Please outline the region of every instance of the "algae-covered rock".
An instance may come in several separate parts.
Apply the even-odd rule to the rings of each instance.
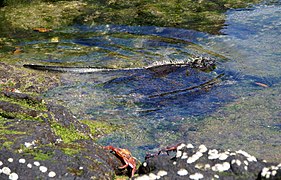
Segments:
[[[52,28],[58,28],[78,23],[91,25],[104,24],[140,25],[147,25],[185,28],[208,32],[217,34],[224,24],[225,14],[226,10],[230,8],[238,8],[245,7],[252,3],[256,3],[260,0],[235,1],[229,0],[214,0],[216,1],[201,0],[191,1],[193,0],[183,1],[174,0],[170,1],[152,1],[134,0],[130,1],[116,0],[109,0],[105,1],[95,0],[93,1],[73,1],[41,2],[36,1],[32,3],[20,3],[15,6],[8,5],[0,10],[0,14],[3,15],[2,19],[3,29],[22,29],[26,30],[39,27]]]
[[[35,75],[27,73],[29,71],[18,71],[19,74],[23,74],[23,77],[15,76],[15,69],[20,70],[18,67],[1,63],[1,68],[7,70],[5,73],[1,71],[2,82],[0,88],[0,155],[0,179],[33,179],[45,179],[52,178],[56,179],[60,178],[75,179],[112,179],[114,176],[114,166],[120,166],[123,164],[119,161],[112,161],[115,157],[100,146],[95,143],[96,135],[93,130],[99,131],[95,128],[94,123],[87,122],[91,125],[91,129],[85,124],[81,122],[70,112],[64,107],[53,102],[49,102],[36,94],[41,91],[36,88],[41,84],[34,80],[33,88],[27,88],[23,82],[27,82],[33,76],[44,78],[44,73]],[[49,81],[45,79],[46,87],[42,88],[45,90],[56,84],[48,86],[48,82],[53,82],[54,80]],[[29,89],[28,93],[20,92]],[[59,82],[58,76],[55,82]],[[107,127],[104,123],[102,128]]]
[[[92,136],[87,125],[81,123],[69,112],[64,107],[55,104],[42,102],[39,98],[35,98],[28,95],[15,92],[4,92],[1,93],[3,101],[0,101],[0,132],[1,136],[0,140],[1,144],[0,151],[1,155],[0,160],[2,167],[2,172],[6,171],[8,172],[0,174],[0,178],[7,178],[7,176],[14,176],[18,175],[20,179],[46,179],[49,177],[74,179],[78,177],[82,179],[88,179],[92,178],[99,179],[110,179],[114,176],[114,172],[110,165],[110,161],[111,155],[104,150],[92,140]],[[17,99],[20,103],[22,96],[26,100],[33,100],[32,103],[41,103],[42,108],[39,109],[34,106],[27,107],[17,104]],[[10,97],[14,100],[9,101]]]

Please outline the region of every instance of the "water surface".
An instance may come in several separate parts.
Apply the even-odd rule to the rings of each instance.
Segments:
[[[146,151],[154,151],[166,145],[175,144],[182,141],[188,141],[197,144],[206,143],[214,146],[237,149],[242,148],[262,157],[281,160],[281,141],[280,128],[274,128],[280,126],[281,102],[280,94],[281,20],[281,10],[280,3],[266,4],[266,3],[248,9],[230,10],[226,13],[227,19],[224,27],[221,31],[221,35],[211,35],[206,33],[183,29],[165,27],[145,26],[118,26],[114,25],[94,26],[77,26],[60,31],[61,34],[71,34],[70,38],[63,38],[56,42],[52,40],[27,42],[23,45],[29,48],[38,56],[25,57],[31,63],[56,65],[81,66],[93,66],[113,68],[143,67],[158,62],[174,62],[186,60],[193,56],[206,56],[214,58],[217,62],[217,68],[209,72],[187,67],[176,68],[167,73],[156,73],[145,69],[139,70],[85,74],[63,74],[64,82],[61,86],[51,90],[44,95],[48,98],[58,100],[71,109],[78,118],[96,121],[104,121],[114,124],[122,125],[124,129],[101,138],[98,142],[105,145],[113,145],[130,149],[136,157],[143,158]],[[209,86],[200,86],[205,83],[219,76],[217,82]],[[40,53],[40,48],[50,49],[49,53]],[[258,83],[265,84],[269,88],[261,87]],[[274,152],[275,156],[270,156]]]

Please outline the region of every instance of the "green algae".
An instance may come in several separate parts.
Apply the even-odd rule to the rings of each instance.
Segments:
[[[62,151],[66,154],[72,156],[79,153],[81,150],[76,148],[69,148],[65,147],[67,148],[61,148]]]
[[[79,169],[70,167],[67,168],[68,172],[69,172],[74,175],[77,176],[81,176],[84,172],[84,170],[83,169]]]
[[[0,94],[0,101],[10,102],[8,103],[10,103],[19,105],[24,108],[29,109],[41,111],[47,111],[47,108],[44,101],[43,100],[40,102],[30,99],[26,98],[27,99],[20,99],[16,98],[18,99],[8,97],[4,95]]]
[[[120,128],[120,126],[112,124],[105,122],[90,120],[81,120],[81,122],[87,125],[90,129],[91,133],[93,137],[97,137],[101,135],[106,135],[114,132],[119,130]]]
[[[89,0],[91,1],[58,1],[54,2],[34,1],[31,3],[18,3],[15,5],[10,5],[0,9],[1,22],[6,25],[2,27],[2,32],[30,31],[32,28],[41,27],[56,29],[78,23],[91,25],[104,24],[140,25],[149,25],[165,27],[176,27],[192,29],[217,34],[223,25],[225,18],[224,12],[228,9],[233,8],[240,8],[248,6],[251,4],[261,2],[258,0],[236,1],[230,0],[217,0],[213,1],[203,0],[191,1],[193,0],[183,1],[176,0],[168,1],[137,0],[127,1],[120,0],[116,1],[109,0],[111,1]]]
[[[58,136],[62,139],[64,143],[70,143],[79,140],[84,139],[88,139],[91,138],[87,135],[83,133],[77,131],[73,125],[70,125],[70,127],[64,127],[61,125],[57,123],[52,123],[51,125],[52,129],[55,133]]]

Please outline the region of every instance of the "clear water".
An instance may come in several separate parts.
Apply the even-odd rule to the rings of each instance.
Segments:
[[[64,30],[61,33],[74,35],[70,38],[60,39],[60,43],[41,42],[31,42],[24,44],[33,48],[40,47],[53,48],[49,54],[39,55],[29,59],[30,63],[65,64],[80,66],[125,67],[140,67],[149,65],[155,62],[184,60],[191,55],[212,56],[218,63],[216,70],[209,72],[205,72],[185,67],[176,69],[168,73],[157,74],[147,70],[111,72],[88,74],[72,74],[66,73],[62,75],[65,80],[63,85],[45,93],[46,97],[60,101],[74,112],[78,118],[96,121],[104,121],[123,126],[123,130],[101,138],[98,142],[104,145],[112,145],[130,149],[137,158],[142,159],[147,151],[154,151],[166,145],[176,144],[181,141],[187,141],[201,143],[199,139],[190,139],[189,134],[200,137],[200,129],[206,118],[217,115],[215,113],[222,110],[231,103],[238,102],[249,95],[254,96],[267,88],[256,85],[257,82],[265,84],[279,92],[281,70],[281,11],[280,2],[269,4],[262,4],[249,9],[229,10],[226,14],[225,28],[221,30],[222,35],[210,35],[205,33],[182,29],[146,26],[117,26],[113,25],[89,27],[79,26]],[[281,121],[279,104],[271,104],[277,110],[272,119],[264,119],[266,126],[280,126]],[[201,84],[215,78],[220,74],[224,74],[214,86],[202,88]],[[277,136],[273,136],[275,145],[280,146],[280,141],[275,141]],[[276,96],[274,100],[278,102],[280,97]]]

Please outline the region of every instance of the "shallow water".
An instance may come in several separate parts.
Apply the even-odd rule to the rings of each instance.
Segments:
[[[59,39],[59,43],[51,40],[26,42],[28,43],[22,44],[39,55],[26,58],[29,63],[59,65],[91,66],[115,68],[136,67],[143,67],[157,62],[185,60],[192,55],[209,56],[217,60],[217,68],[210,72],[206,72],[186,67],[177,68],[168,73],[157,73],[146,70],[139,70],[85,74],[62,74],[65,80],[63,85],[45,93],[46,97],[60,101],[72,110],[78,118],[83,119],[87,118],[96,121],[103,121],[124,126],[123,131],[116,132],[100,139],[99,143],[106,145],[113,145],[130,149],[136,157],[142,159],[147,151],[154,151],[166,145],[176,144],[183,140],[201,144],[208,135],[203,133],[206,119],[210,116],[215,117],[220,116],[219,112],[223,111],[224,117],[240,111],[226,108],[251,96],[256,97],[263,93],[274,102],[280,102],[280,96],[270,96],[281,91],[276,87],[280,87],[281,27],[281,10],[280,3],[273,4],[263,4],[247,9],[231,10],[227,12],[226,26],[221,31],[222,35],[210,35],[205,33],[182,29],[146,26],[118,26],[112,25],[88,27],[84,26],[78,26],[63,30],[59,33],[74,35],[67,38]],[[269,129],[275,133],[268,141],[268,150],[272,144],[281,152],[280,141],[275,141],[277,136],[281,138],[280,129],[269,127],[280,126],[280,112],[279,104],[273,103],[268,106],[275,110],[274,116],[266,117],[262,120],[265,124],[262,128]],[[203,86],[201,85],[217,77],[222,75],[213,86]],[[40,53],[40,48],[50,48],[50,53]],[[264,88],[255,83],[262,83],[270,87]],[[242,113],[252,113],[251,109]],[[201,135],[201,139],[191,138]],[[252,102],[251,106],[255,106],[256,100]],[[266,93],[273,89],[274,93]],[[220,141],[218,136],[213,136]],[[268,110],[260,108],[264,111]]]

